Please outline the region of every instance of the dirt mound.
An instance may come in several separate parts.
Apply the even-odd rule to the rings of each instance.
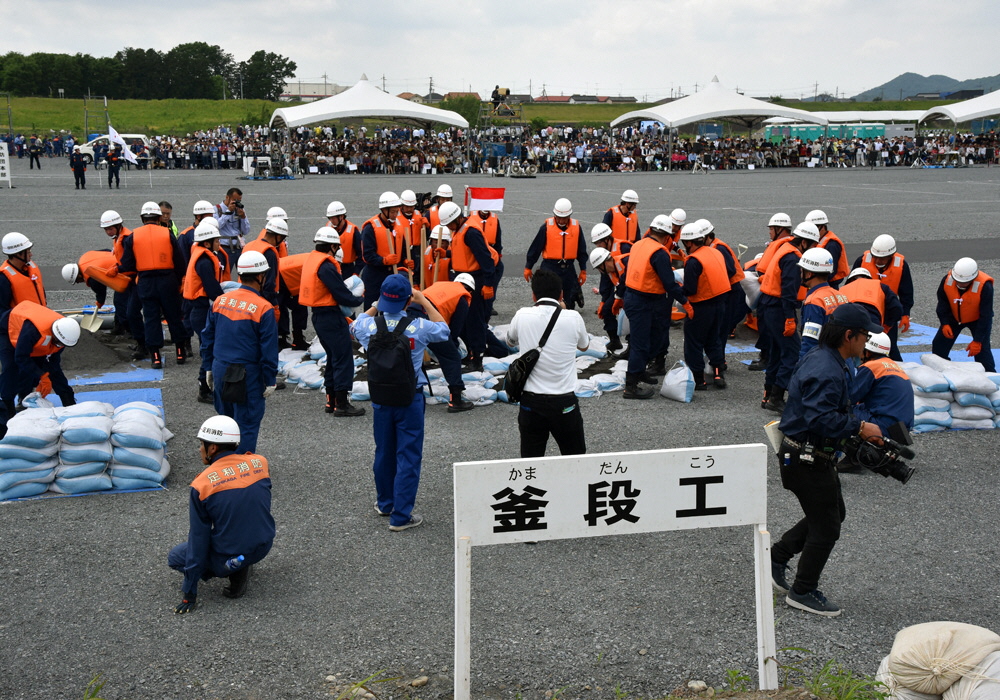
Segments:
[[[88,374],[111,370],[126,370],[129,365],[128,342],[114,343],[109,343],[110,336],[106,333],[93,334],[84,330],[77,345],[63,351],[61,364],[67,374],[78,373],[84,373]]]

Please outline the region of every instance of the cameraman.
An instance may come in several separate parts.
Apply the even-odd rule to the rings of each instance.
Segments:
[[[215,217],[218,221],[221,237],[220,242],[231,260],[237,260],[245,243],[245,238],[249,233],[250,227],[242,201],[243,192],[235,187],[228,190],[225,198],[221,204],[215,206]]]
[[[790,381],[786,406],[779,427],[784,436],[778,454],[783,486],[798,498],[805,517],[783,535],[772,549],[772,580],[776,589],[787,593],[786,603],[795,608],[827,617],[837,616],[842,611],[818,590],[820,575],[838,538],[845,513],[835,454],[845,439],[858,435],[864,440],[881,444],[881,431],[878,426],[855,417],[851,409],[852,372],[845,361],[861,356],[870,333],[883,331],[859,305],[849,303],[840,306],[830,315],[819,336],[819,344],[800,361]],[[793,584],[789,586],[785,577],[789,560],[800,552],[801,556]]]

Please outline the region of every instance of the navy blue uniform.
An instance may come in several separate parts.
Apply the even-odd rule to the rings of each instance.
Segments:
[[[948,358],[951,350],[962,329],[969,329],[974,341],[981,344],[981,351],[973,358],[985,367],[986,371],[995,372],[995,364],[991,347],[991,335],[994,312],[993,308],[994,284],[992,280],[984,281],[979,296],[978,320],[962,323],[957,320],[945,291],[945,283],[950,277],[949,273],[938,287],[936,313],[942,326],[950,326],[954,332],[954,338],[947,338],[939,328],[932,341],[932,352],[940,357]]]
[[[798,264],[800,256],[788,251],[781,259],[772,259],[769,264],[780,266],[781,293],[779,298],[762,292],[759,297],[757,311],[762,351],[769,359],[765,374],[765,387],[774,387],[781,390],[787,388],[798,359],[801,340],[797,332],[788,337],[783,335],[786,320],[796,318],[796,312],[800,305],[798,298],[798,291],[801,285],[801,273]]]
[[[908,430],[912,428],[914,420],[914,403],[912,386],[906,374],[892,359],[878,358],[863,364],[856,373],[852,389],[852,403],[856,404],[854,411],[863,420],[877,424],[881,428],[883,436],[889,437],[888,427],[899,421],[905,422]]]
[[[172,340],[180,348],[190,340],[190,333],[184,328],[182,312],[182,298],[180,294],[180,285],[185,272],[183,256],[175,238],[170,236],[173,257],[171,269],[137,270],[134,248],[135,232],[122,240],[123,253],[119,269],[124,272],[137,272],[136,289],[141,304],[145,341],[146,346],[152,351],[162,349],[164,340],[160,314],[166,319]]]
[[[557,274],[563,282],[563,301],[568,309],[573,309],[575,304],[582,307],[582,303],[578,302],[580,287],[577,270],[573,263],[578,264],[581,271],[585,271],[588,260],[588,255],[586,243],[582,228],[578,226],[579,230],[578,235],[576,258],[565,260],[547,259],[543,258],[539,269],[547,269]],[[535,264],[542,255],[547,243],[547,224],[543,223],[529,247],[526,258],[525,269],[533,269]]]
[[[696,376],[704,372],[705,367],[704,356],[708,356],[710,366],[714,369],[723,369],[725,362],[725,345],[727,333],[722,330],[726,322],[728,296],[730,292],[700,301],[690,301],[697,294],[700,279],[704,270],[701,261],[693,255],[688,255],[684,265],[684,283],[682,288],[694,310],[694,316],[685,320],[684,329],[684,353],[685,361]],[[731,257],[720,251],[724,261],[727,280],[736,273]]]
[[[8,308],[0,318],[0,356],[2,399],[7,409],[8,417],[12,417],[15,400],[18,396],[22,399],[35,390],[44,373],[48,373],[55,393],[59,396],[64,406],[75,405],[74,393],[61,367],[62,350],[50,355],[32,357],[31,353],[42,337],[35,325],[29,320],[24,321],[19,336],[15,339],[9,338],[9,328],[10,311]]]
[[[312,319],[313,325],[322,346],[327,353],[324,380],[327,393],[339,391],[350,391],[353,385],[354,367],[349,326],[341,308],[362,306],[364,298],[354,296],[347,288],[334,262],[326,260],[319,267],[317,273],[320,280],[329,291],[339,306],[319,306],[313,307]]]

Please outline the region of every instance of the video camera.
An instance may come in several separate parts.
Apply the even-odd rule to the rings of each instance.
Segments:
[[[844,448],[847,458],[857,464],[885,477],[891,477],[905,484],[917,470],[907,464],[903,459],[914,459],[917,453],[910,447],[913,441],[906,426],[901,420],[889,427],[890,438],[883,438],[883,445],[878,445],[863,440],[858,436],[854,436],[846,441]]]

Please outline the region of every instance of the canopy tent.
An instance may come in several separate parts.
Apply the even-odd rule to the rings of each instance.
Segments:
[[[919,120],[921,122],[932,120],[947,119],[957,124],[1000,114],[1000,90],[957,103],[932,108],[923,113]]]
[[[372,85],[363,74],[358,83],[343,92],[314,102],[292,107],[275,109],[269,125],[273,128],[289,128],[337,119],[354,118],[380,118],[425,126],[438,123],[465,128],[469,126],[467,120],[458,113],[415,103],[386,93]]]
[[[807,111],[784,107],[746,96],[725,88],[720,84],[716,76],[705,90],[656,107],[628,112],[611,122],[612,127],[631,122],[649,120],[662,122],[668,129],[703,121],[720,120],[738,124],[748,129],[754,128],[769,117],[785,117],[826,126],[827,120]]]
[[[832,124],[837,123],[885,123],[908,122],[918,122],[924,113],[920,110],[879,110],[867,111],[862,110],[858,111],[823,111],[811,112],[813,116],[822,117]],[[764,121],[768,124],[781,124],[802,121],[798,118],[774,117]]]

